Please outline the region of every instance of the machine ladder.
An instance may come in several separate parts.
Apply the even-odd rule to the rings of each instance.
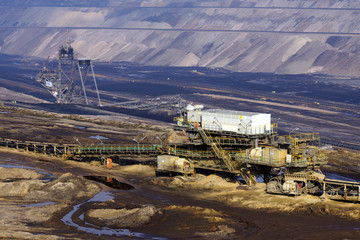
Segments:
[[[213,141],[210,135],[207,135],[205,131],[201,128],[199,128],[200,135],[201,135],[207,145],[211,146],[214,152],[217,157],[223,160],[227,168],[232,172],[236,171],[231,161],[231,157],[229,153],[223,150],[220,145],[216,142]]]
[[[223,160],[225,164],[229,171],[233,173],[236,171],[234,166],[232,163],[232,159],[230,153],[222,149],[222,148],[219,142],[215,141],[213,141],[212,137],[208,134],[203,129],[199,127],[198,129],[201,136],[206,144],[210,146],[213,150],[215,154],[218,158]],[[256,179],[247,168],[241,168],[239,172],[242,177],[249,186],[255,185],[256,183]]]

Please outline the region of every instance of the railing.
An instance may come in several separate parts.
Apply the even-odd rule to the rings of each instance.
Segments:
[[[237,124],[233,124],[231,125],[231,129],[226,128],[227,124],[225,123],[220,123],[216,124],[216,122],[209,122],[211,123],[202,122],[201,125],[203,129],[215,132],[229,132],[241,135],[269,135],[275,133],[277,133],[277,124],[266,125],[248,126],[242,126]]]
[[[203,129],[199,127],[199,131],[204,140],[206,144],[210,145],[213,149],[218,158],[223,159],[224,162],[227,167],[231,172],[235,172],[235,169],[232,163],[232,158],[229,152],[224,151],[221,147],[220,142],[216,138],[214,143],[213,139],[212,141],[211,135],[207,135]],[[238,171],[246,183],[250,186],[252,186],[256,184],[256,179],[255,175],[251,173],[249,169],[245,168],[242,168],[238,170]],[[233,155],[236,156],[236,154]]]
[[[272,122],[271,127],[270,133],[277,133],[278,131],[278,123],[273,123]]]
[[[297,143],[310,142],[320,141],[320,137],[319,133],[302,133],[300,134],[293,134],[289,136],[290,135],[275,136],[274,142],[276,143],[285,144],[291,144],[295,141],[299,142]]]
[[[215,141],[222,145],[231,145],[252,146],[252,140],[246,139],[237,138],[229,137],[214,137]]]
[[[325,155],[321,154],[317,154],[316,157],[316,162],[303,158],[295,158],[294,155],[291,161],[292,162],[286,162],[285,158],[279,159],[281,158],[275,159],[277,158],[266,158],[261,156],[257,157],[250,156],[245,152],[242,152],[235,154],[234,158],[237,162],[244,163],[250,163],[260,165],[276,167],[306,167],[312,165],[317,165],[322,164],[325,159],[326,159]]]
[[[285,159],[283,160],[278,159],[274,159],[258,157],[240,156],[236,156],[236,160],[239,162],[246,163],[253,163],[253,164],[269,166],[278,167],[285,166]]]
[[[156,145],[135,145],[115,146],[111,146],[105,145],[107,146],[80,146],[70,147],[68,151],[69,153],[70,154],[79,156],[94,155],[106,155],[127,154],[142,154],[151,155],[162,154],[161,150],[162,146]]]
[[[175,122],[179,125],[180,122],[180,126],[184,124],[197,129],[200,127],[209,131],[220,132],[224,131],[225,132],[231,132],[242,135],[261,135],[265,134],[267,135],[277,133],[278,129],[278,125],[279,124],[275,123],[270,124],[270,128],[269,129],[269,125],[260,125],[248,127],[241,127],[240,125],[236,125],[237,130],[235,131],[227,131],[223,129],[222,128],[222,123],[219,123],[215,125],[214,124],[210,124],[207,122],[194,122],[187,120],[185,121],[183,117],[174,117],[173,120]]]
[[[20,151],[31,152],[50,155],[58,156],[63,157],[67,155],[68,153],[69,148],[74,146],[75,145],[70,145],[64,144],[62,145],[54,143],[44,143],[38,142],[22,141],[11,139],[6,139],[2,138],[1,140],[0,138],[0,146],[4,146],[3,147],[16,149]]]
[[[101,145],[95,146],[63,145],[50,143],[32,142],[26,142],[10,139],[0,139],[0,146],[8,148],[16,149],[20,151],[31,152],[56,156],[65,158],[72,156],[72,157],[77,156],[79,157],[109,155],[133,154],[156,155],[166,154],[197,159],[212,158],[216,158],[214,151],[199,151],[177,148],[173,146],[155,145]],[[238,152],[235,151],[228,154],[234,155]]]
[[[204,158],[214,158],[215,156],[213,152],[211,151],[199,151],[189,150],[179,149],[172,147],[167,147],[169,148],[164,148],[164,153],[166,153],[170,155],[180,156],[183,157],[187,157],[195,159]]]
[[[210,135],[208,136],[202,128],[199,128],[200,135],[203,137],[204,141],[206,144],[211,146],[217,157],[223,160],[228,169],[232,172],[235,170],[233,165],[231,162],[231,157],[229,153],[224,151],[218,143],[212,140]]]

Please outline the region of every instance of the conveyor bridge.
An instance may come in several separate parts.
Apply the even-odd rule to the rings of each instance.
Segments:
[[[20,151],[31,152],[60,157],[67,159],[74,159],[76,160],[89,158],[98,158],[119,155],[146,155],[155,156],[163,154],[174,155],[198,160],[193,161],[196,167],[231,172],[231,169],[224,169],[225,165],[212,167],[206,165],[201,159],[212,159],[222,157],[221,152],[217,154],[212,151],[195,151],[183,149],[173,146],[151,145],[129,145],[107,146],[109,145],[94,146],[64,145],[52,143],[31,142],[8,139],[0,139],[0,146],[7,148],[11,148]],[[325,179],[322,185],[323,196],[335,200],[360,202],[360,183],[329,179]],[[252,158],[248,156],[243,156],[239,157],[239,152],[220,150],[224,153],[232,164],[239,163],[236,165],[250,163],[262,166],[285,167],[293,167],[295,166],[302,167],[307,165],[306,161],[295,163],[286,163],[283,165],[279,162],[274,162],[264,159]],[[253,176],[245,169],[237,170],[233,164],[233,174],[240,174],[249,185],[256,183],[251,177]]]
[[[209,139],[209,143],[212,148],[217,148],[216,151],[210,151],[206,150],[202,151],[198,150],[192,150],[186,149],[182,146],[156,145],[113,145],[83,146],[72,144],[65,144],[47,143],[24,141],[20,141],[12,139],[0,139],[0,146],[16,149],[20,151],[31,152],[61,157],[67,159],[76,159],[97,158],[120,155],[144,155],[155,156],[165,154],[200,160],[203,159],[213,159],[218,158],[223,159],[224,155],[228,172],[239,173],[239,170],[235,170],[234,163],[244,163],[276,167],[304,167],[314,163],[309,162],[305,159],[299,161],[287,163],[283,161],[260,158],[252,157],[245,155],[244,157],[243,152],[229,150],[225,150],[219,147],[219,145]],[[318,159],[319,162],[322,159]]]
[[[338,180],[330,179],[325,178],[323,185],[323,196],[330,199],[334,200],[347,201],[360,202],[360,183],[358,182],[354,182]]]

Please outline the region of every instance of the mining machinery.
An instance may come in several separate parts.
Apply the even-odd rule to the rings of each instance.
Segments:
[[[37,75],[36,79],[41,85],[47,89],[56,100],[55,103],[63,103],[67,104],[71,103],[78,104],[89,104],[88,91],[86,89],[86,81],[90,69],[93,80],[97,96],[98,105],[101,106],[100,97],[96,80],[91,59],[85,58],[76,58],[74,49],[68,42],[66,45],[59,48],[58,55],[58,66],[57,70],[53,70],[49,69],[49,60],[44,64],[41,72]]]
[[[267,114],[217,109],[204,110],[202,105],[189,105],[180,111],[180,116],[175,118],[176,123],[175,130],[184,132],[188,137],[188,143],[167,145],[159,144],[115,145],[95,145],[87,146],[50,144],[52,143],[23,142],[11,139],[0,139],[0,146],[26,151],[58,156],[63,158],[81,161],[110,158],[124,156],[140,155],[157,156],[157,173],[174,175],[173,174],[191,175],[202,170],[215,172],[227,178],[231,178],[249,186],[254,186],[261,177],[266,184],[266,193],[297,196],[303,194],[312,194],[336,200],[356,202],[360,202],[360,183],[355,181],[346,181],[328,178],[321,172],[320,167],[327,163],[326,156],[319,151],[320,138],[318,133],[306,133],[296,134],[278,135],[277,130],[277,124],[271,123],[271,115]]]
[[[333,199],[342,200],[359,201],[360,183],[356,182],[327,179],[321,171],[320,166],[327,163],[327,157],[319,151],[320,138],[318,133],[312,133],[290,134],[282,136],[277,133],[277,124],[271,123],[271,115],[262,113],[246,112],[218,109],[204,109],[203,105],[189,105],[180,112],[180,116],[174,119],[177,123],[175,129],[183,131],[189,136],[190,145],[177,146],[177,152],[192,152],[192,156],[186,156],[190,161],[194,169],[205,169],[234,175],[237,179],[241,179],[249,186],[255,185],[260,176],[267,185],[266,191],[269,193],[291,195],[311,194],[327,196]]]

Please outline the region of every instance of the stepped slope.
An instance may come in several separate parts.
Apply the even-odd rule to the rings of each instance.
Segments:
[[[0,5],[0,52],[25,56],[54,57],[59,46],[69,39],[75,49],[84,56],[105,61],[125,61],[148,65],[181,66],[201,66],[245,72],[300,73],[321,73],[354,76],[359,75],[360,49],[359,41],[360,33],[360,3],[356,1],[330,0],[309,1],[291,0],[238,1],[234,0],[222,1],[207,0],[199,1],[177,1],[173,0],[155,1],[116,1],[112,0],[104,1],[97,0],[87,1],[38,1],[16,0],[11,3],[1,0]]]

